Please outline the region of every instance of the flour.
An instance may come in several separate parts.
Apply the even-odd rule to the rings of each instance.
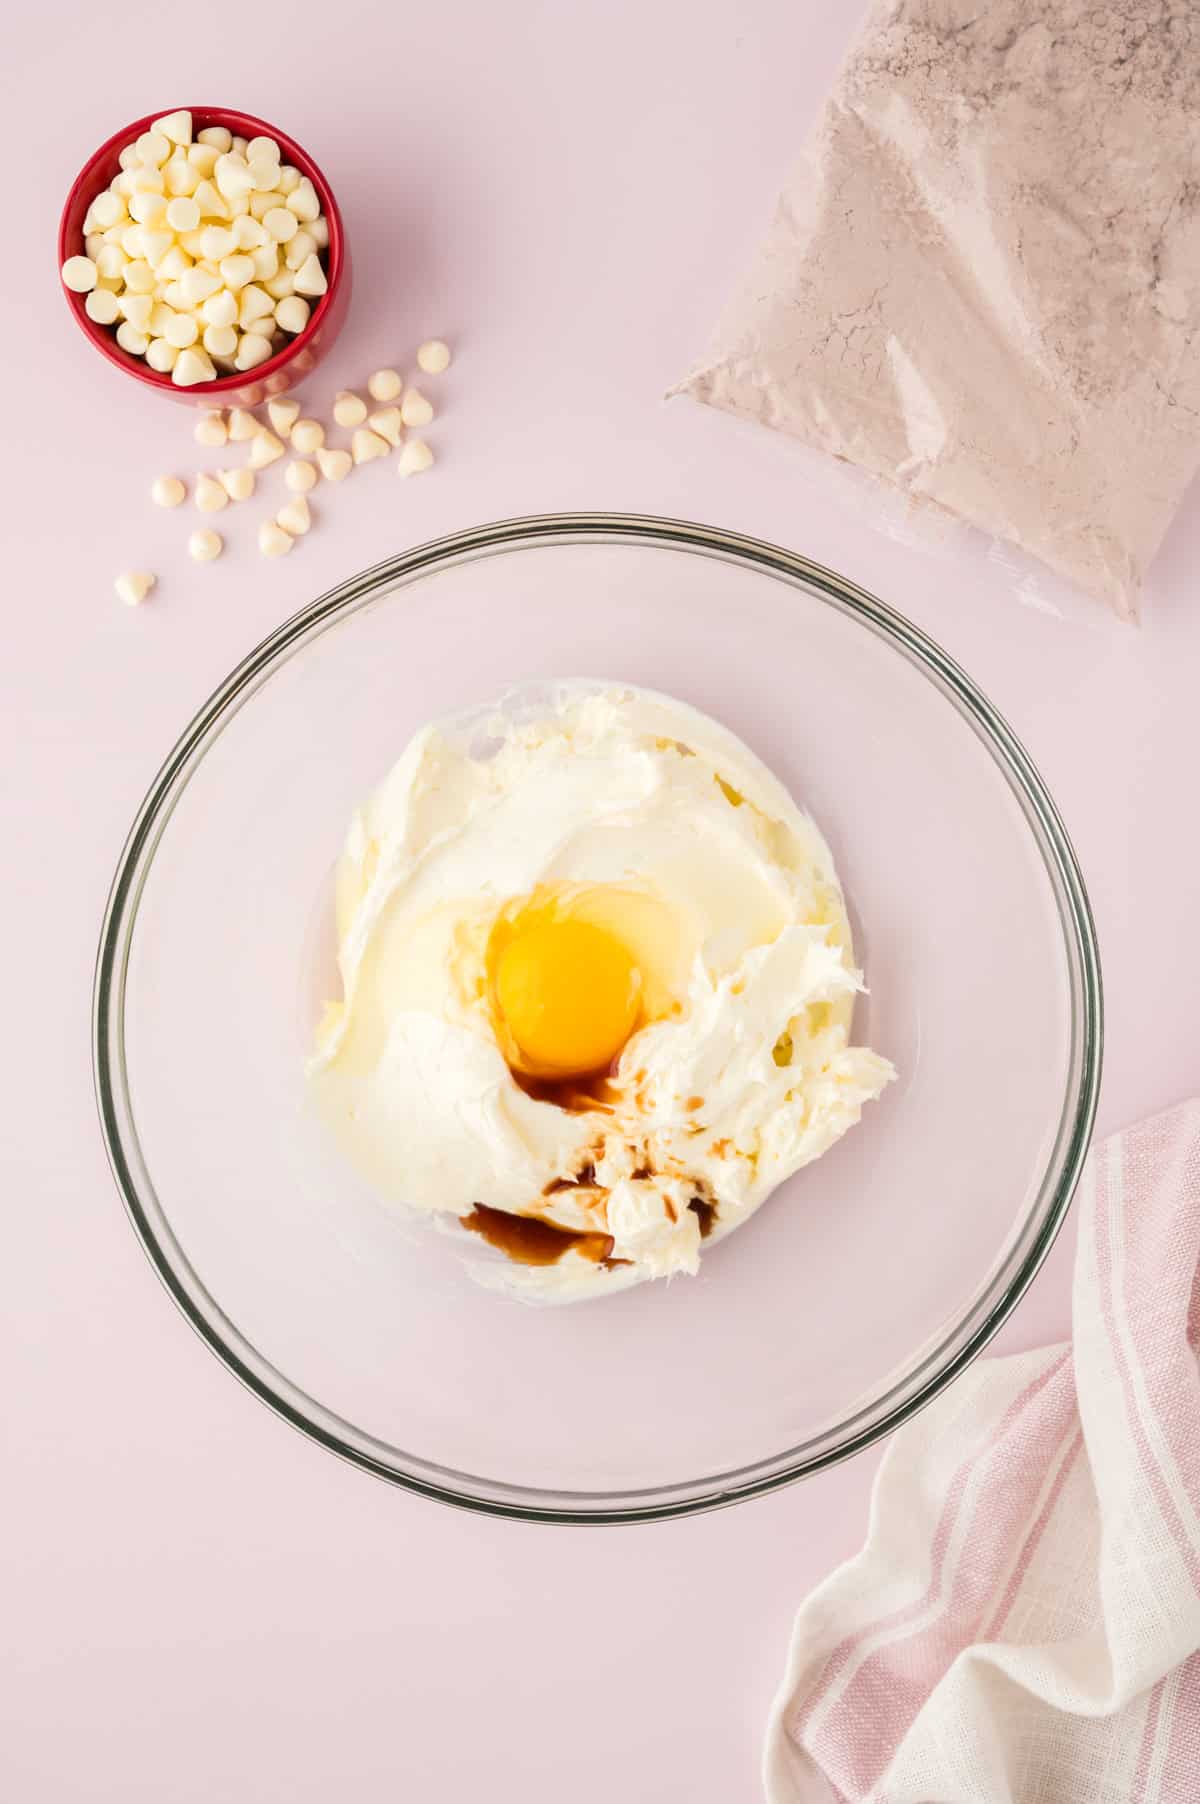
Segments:
[[[886,0],[875,5],[786,192],[743,292],[721,327],[713,353],[679,390],[796,435],[1035,555],[1070,581],[1134,615],[1143,575],[1200,460],[1200,0]]]

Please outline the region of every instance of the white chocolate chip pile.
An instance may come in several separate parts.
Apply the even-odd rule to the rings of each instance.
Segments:
[[[317,523],[309,498],[319,484],[339,484],[359,465],[386,458],[396,450],[395,471],[404,478],[429,470],[435,459],[429,444],[405,431],[407,427],[429,424],[435,416],[434,405],[391,368],[374,371],[365,386],[372,399],[391,402],[370,412],[357,391],[339,390],[331,406],[333,422],[349,434],[348,445],[329,445],[324,421],[303,413],[299,401],[276,397],[266,404],[266,422],[246,408],[201,413],[192,429],[195,442],[209,450],[245,446],[243,463],[195,473],[190,484],[191,502],[201,514],[212,514],[255,495],[260,474],[286,456],[284,502],[257,524],[257,546],[264,558],[284,557]],[[209,527],[193,530],[187,538],[187,554],[197,562],[214,562],[225,550],[223,537]],[[116,578],[117,597],[131,606],[140,603],[157,583],[152,572],[133,570]],[[151,498],[159,507],[174,509],[188,497],[189,485],[175,475],[161,475],[151,484]],[[449,367],[450,351],[442,341],[428,341],[417,354],[418,367],[435,375]]]
[[[312,181],[282,160],[278,143],[266,136],[245,140],[218,126],[200,130],[193,139],[191,113],[181,111],[165,116],[119,153],[120,170],[107,189],[93,197],[85,217],[83,253],[67,257],[60,273],[67,289],[85,296],[85,311],[94,322],[114,326],[119,346],[184,387],[257,368],[304,328],[328,284],[322,260],[330,231]]]

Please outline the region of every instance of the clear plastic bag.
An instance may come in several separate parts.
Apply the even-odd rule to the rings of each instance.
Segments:
[[[1066,0],[878,0],[838,79],[742,290],[720,327],[712,353],[676,390],[790,433],[1031,554],[1071,583],[1135,617],[1144,574],[1200,461],[1200,8],[1194,0],[1130,0],[1109,6]]]

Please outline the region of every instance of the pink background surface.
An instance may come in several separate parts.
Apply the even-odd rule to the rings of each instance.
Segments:
[[[949,646],[1016,725],[1061,804],[1089,881],[1106,962],[1109,1043],[1101,1129],[1177,1100],[1200,1086],[1195,798],[1200,510],[1194,499],[1163,550],[1144,631],[1122,630],[1098,608],[1063,621],[1019,603],[1006,569],[973,541],[942,551],[895,543],[772,436],[660,396],[702,343],[847,42],[854,20],[840,5],[572,3],[293,6],[177,36],[158,9],[134,1],[119,14],[50,3],[23,10],[6,46],[7,142],[26,147],[6,238],[20,259],[5,283],[7,642],[3,671],[6,1005],[4,1505],[0,1789],[25,1804],[414,1797],[459,1801],[754,1800],[763,1724],[798,1598],[860,1541],[876,1454],[751,1506],[676,1524],[577,1532],[490,1522],[411,1499],[334,1462],[243,1392],[188,1330],[155,1280],[123,1217],[101,1151],[91,1096],[87,1020],[96,930],[120,842],[147,783],[180,727],[234,661],[277,621],[353,570],[403,546],[489,517],[562,508],[625,508],[705,519],[790,544],[878,591]],[[69,326],[52,266],[56,212],[79,162],[123,118],[205,94],[277,119],[311,149],[338,190],[356,253],[356,306],[315,403],[437,331],[455,341],[433,476],[404,486],[377,465],[328,498],[320,528],[290,559],[264,565],[250,544],[261,506],[219,520],[230,550],[217,566],[191,566],[182,548],[196,517],[157,513],[145,494],[156,473],[204,467],[178,410],[121,384]],[[1072,1235],[1069,1228],[999,1345],[1014,1349],[1066,1332]],[[157,599],[133,614],[112,600],[112,574],[137,563],[160,571]]]

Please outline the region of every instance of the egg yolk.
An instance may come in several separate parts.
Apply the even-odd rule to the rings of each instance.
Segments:
[[[495,1000],[524,1066],[536,1077],[561,1078],[589,1075],[607,1067],[623,1047],[638,1020],[643,982],[637,965],[620,941],[601,927],[580,918],[550,916],[518,928],[501,953],[495,972]]]

